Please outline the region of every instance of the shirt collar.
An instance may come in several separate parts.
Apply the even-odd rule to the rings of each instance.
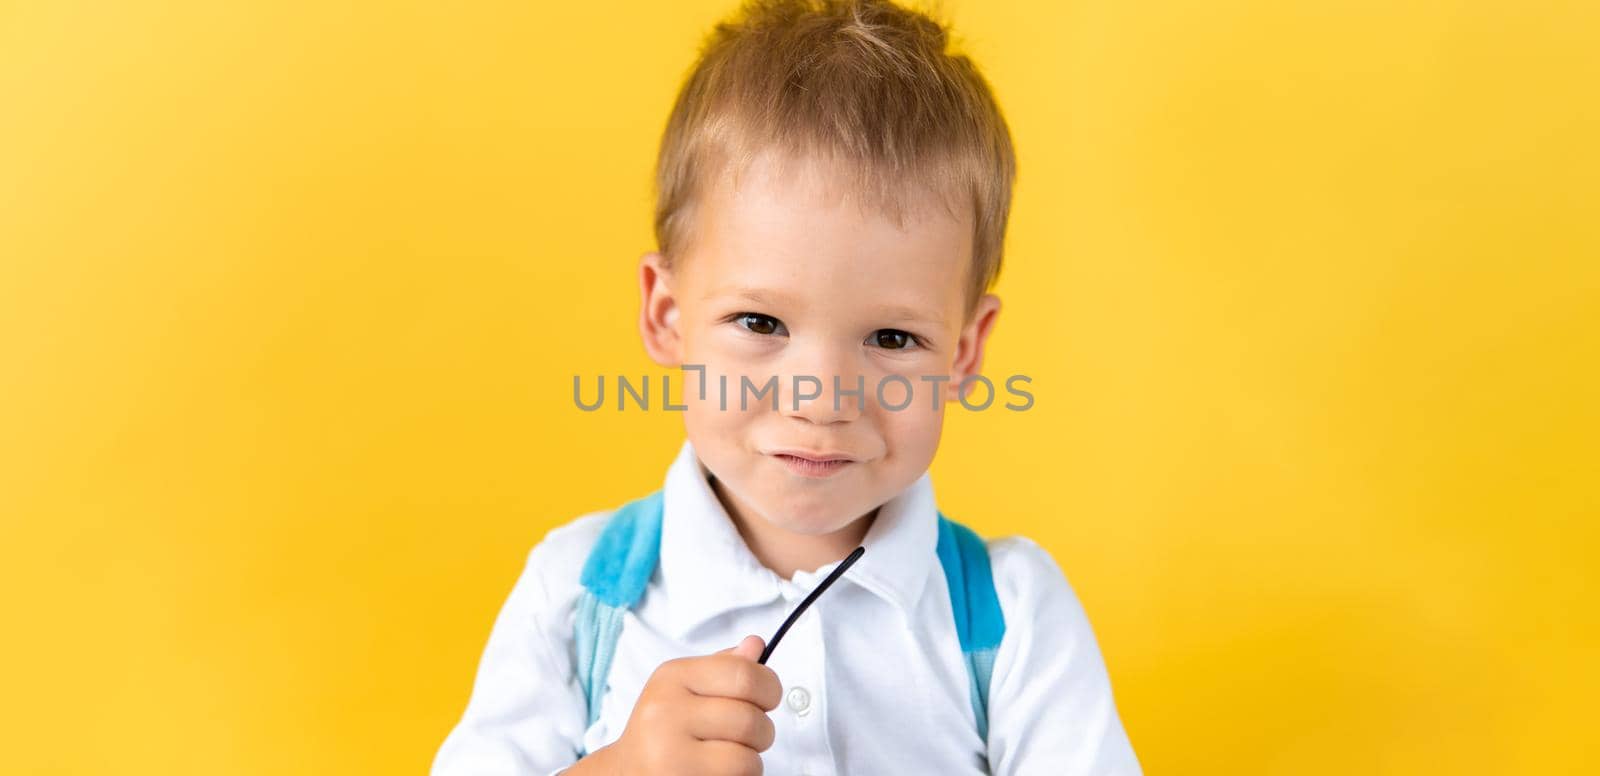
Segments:
[[[663,491],[663,523],[659,561],[672,628],[681,639],[699,625],[729,610],[765,604],[782,597],[784,585],[791,584],[761,564],[749,549],[711,487],[708,472],[687,439],[666,474]],[[936,558],[937,514],[930,474],[926,472],[881,507],[863,542],[866,551],[837,584],[854,583],[885,600],[909,617],[920,597]],[[838,562],[810,571],[798,571],[792,582],[809,589]]]

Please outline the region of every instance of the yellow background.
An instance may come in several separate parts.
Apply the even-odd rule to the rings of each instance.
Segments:
[[[679,415],[577,411],[572,375],[658,374],[636,339],[635,259],[651,245],[649,178],[659,128],[701,36],[730,3],[0,2],[0,507],[4,772],[33,774],[420,773],[461,711],[489,625],[531,545],[552,525],[654,489],[682,435]],[[1032,374],[1035,409],[954,414],[933,472],[945,511],[989,534],[1027,533],[1054,552],[1091,613],[1131,738],[1150,774],[1595,773],[1600,426],[1599,15],[1591,2],[957,2],[946,5],[960,37],[991,79],[1015,132],[1021,169],[988,374]]]

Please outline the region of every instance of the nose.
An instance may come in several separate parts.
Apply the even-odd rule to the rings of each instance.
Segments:
[[[779,410],[785,415],[817,424],[845,423],[860,418],[862,408],[869,399],[870,386],[861,370],[851,363],[847,357],[838,353],[815,351],[792,362],[797,368],[792,369],[783,386],[789,393],[781,398]]]

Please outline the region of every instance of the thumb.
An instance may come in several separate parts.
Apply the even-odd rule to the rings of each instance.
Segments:
[[[744,638],[737,646],[720,650],[716,654],[730,653],[745,657],[751,660],[758,660],[765,647],[764,641],[760,636],[750,635]]]

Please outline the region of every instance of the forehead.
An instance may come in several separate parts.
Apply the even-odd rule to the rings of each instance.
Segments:
[[[868,290],[892,303],[944,306],[963,297],[972,258],[973,223],[970,209],[952,211],[933,191],[908,191],[897,214],[876,206],[851,191],[851,178],[831,162],[763,154],[709,183],[697,203],[688,263],[699,277],[696,283],[705,293],[757,284],[791,291],[834,294]]]

